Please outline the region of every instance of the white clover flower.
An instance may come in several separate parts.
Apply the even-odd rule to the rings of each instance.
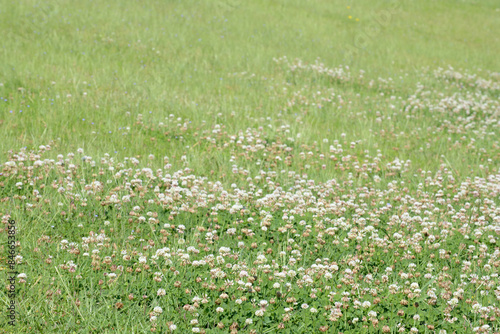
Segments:
[[[221,313],[225,311],[224,310],[222,307],[217,307],[216,311],[217,313]]]
[[[473,303],[472,308],[473,312],[477,312],[483,307],[478,303],[474,304]]]
[[[267,257],[266,259],[265,255],[261,254],[257,256],[257,261],[261,262],[262,263],[268,262],[267,261]]]
[[[264,315],[264,310],[262,309],[260,309],[256,311],[255,314],[256,316],[261,317]]]
[[[166,290],[162,288],[160,288],[159,290],[158,288],[157,295],[158,296],[165,296],[166,294]]]
[[[245,320],[245,324],[249,325],[253,323],[253,320],[250,318],[249,318]]]

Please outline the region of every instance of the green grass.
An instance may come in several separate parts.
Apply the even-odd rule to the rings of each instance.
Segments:
[[[6,227],[0,234],[0,277],[7,277],[7,222],[9,217],[17,222],[18,253],[24,257],[17,270],[28,274],[27,283],[18,283],[18,324],[8,328],[6,317],[0,316],[0,331],[19,333],[150,333],[149,315],[156,305],[164,308],[154,329],[164,334],[172,321],[181,333],[190,332],[192,315],[181,308],[196,296],[211,295],[208,307],[197,309],[200,328],[209,332],[227,332],[234,321],[240,332],[317,332],[322,325],[343,333],[380,332],[386,326],[396,333],[398,322],[423,332],[467,332],[486,323],[498,333],[498,309],[487,316],[471,313],[473,303],[495,307],[498,276],[477,284],[460,277],[466,260],[484,276],[496,271],[498,223],[500,73],[500,5],[494,0],[428,1],[245,1],[241,0],[171,1],[4,1],[0,7],[0,160],[0,214]],[[262,290],[248,293],[249,302],[234,303],[246,294],[210,276],[208,266],[192,267],[174,256],[174,264],[140,264],[136,253],[128,263],[119,252],[144,252],[149,259],[159,247],[175,249],[190,246],[202,251],[191,255],[193,262],[226,246],[238,252],[238,260],[224,256],[226,263],[245,263]],[[282,319],[291,303],[277,297],[271,278],[253,261],[269,249],[268,261],[288,263],[291,249],[302,251],[303,257],[289,267],[310,269],[317,258],[328,258],[341,268],[333,276],[335,296],[330,298],[321,277],[310,286],[291,278],[282,281],[280,291],[299,300],[288,321]],[[422,294],[405,306],[401,296],[389,292],[392,283],[409,288],[401,277],[413,260]],[[352,301],[365,295],[361,288],[378,289],[379,303],[368,297],[380,323],[375,325]],[[110,238],[86,251],[82,238],[102,231]],[[466,289],[450,317],[446,316],[449,298],[442,297],[460,288]],[[256,317],[251,300],[277,300],[266,309],[266,317]],[[327,320],[335,301],[350,304],[339,320]],[[224,236],[210,244],[204,235],[210,227]],[[61,248],[61,239],[76,243],[77,255]],[[438,300],[430,303],[423,287],[437,289]],[[392,281],[380,283],[389,263],[394,267]],[[319,309],[314,323],[302,302]],[[118,272],[117,282],[108,283],[102,273]],[[429,262],[435,263],[432,279],[423,279]],[[179,180],[183,197],[177,197],[171,179]],[[162,225],[186,225],[186,235]],[[283,192],[267,202],[260,200],[281,187]],[[349,267],[360,275],[348,279],[342,274]],[[0,290],[0,305],[8,305],[7,292]],[[443,245],[436,247],[426,239],[433,234]],[[99,248],[100,259],[82,255]],[[229,194],[227,199],[214,184],[218,181]],[[67,270],[68,260],[78,265],[75,273]],[[155,271],[165,275],[161,283],[153,280]],[[158,193],[173,197],[170,202],[162,203]],[[138,217],[156,217],[158,222],[142,222]],[[366,225],[372,225],[379,237],[371,237]],[[155,296],[161,286],[167,290],[167,296]],[[350,292],[350,302],[342,301],[342,292]],[[239,203],[246,208],[231,212],[230,208]],[[111,255],[114,268],[102,260]],[[174,281],[182,281],[182,289],[173,288]],[[223,286],[230,298],[219,297]],[[226,310],[220,315],[215,310],[218,304]],[[480,244],[489,244],[487,251],[479,251]],[[238,250],[240,240],[246,241],[246,248]],[[371,273],[380,284],[365,278]],[[132,194],[131,202],[122,201],[124,196]],[[103,189],[92,190],[98,180]],[[267,227],[266,214],[274,216]],[[205,279],[217,289],[202,285]],[[237,282],[237,272],[227,275]],[[225,235],[234,226],[236,235]],[[286,228],[288,215],[295,217]],[[114,194],[120,203],[109,202]],[[357,258],[362,264],[348,265]],[[402,307],[405,316],[395,315]],[[130,185],[140,178],[142,185]],[[415,232],[425,236],[414,240]],[[418,313],[422,321],[411,318]]]
[[[152,137],[151,133],[133,126],[137,114],[143,113],[145,122],[155,124],[171,113],[200,125],[202,119],[209,125],[226,119],[229,126],[244,129],[257,123],[250,120],[241,123],[242,116],[275,117],[284,104],[284,97],[275,90],[288,78],[272,61],[273,57],[285,56],[312,62],[318,57],[329,67],[348,64],[354,73],[363,68],[366,78],[393,78],[395,85],[385,93],[405,96],[414,91],[423,67],[435,68],[451,66],[475,71],[479,68],[498,72],[500,47],[495,32],[500,28],[498,7],[494,1],[472,2],[385,2],[298,2],[248,3],[243,1],[111,3],[86,1],[75,4],[62,1],[43,3],[24,1],[20,3],[6,3],[1,12],[4,35],[1,48],[0,95],[4,98],[1,129],[5,135],[0,148],[4,160],[8,150],[26,146],[37,147],[53,140],[59,150],[70,151],[84,145],[87,152],[98,155],[117,152],[119,157],[144,154],[144,145]],[[323,123],[332,133],[349,131],[353,138],[367,140],[366,123],[352,124],[347,114],[331,110],[303,118],[306,130]],[[335,92],[353,102],[353,107],[372,110],[383,106],[373,103],[363,104],[354,94],[371,95],[377,92],[358,85],[332,85]],[[183,150],[176,144],[174,148],[158,136],[155,146],[147,150],[154,154],[168,150]],[[290,89],[301,88],[305,84],[315,86],[315,81],[306,76],[298,79]],[[234,72],[255,73],[255,78],[231,76]],[[310,140],[319,140],[323,131],[312,131]],[[238,123],[227,118],[233,110],[237,112]],[[126,126],[132,127],[127,135],[116,135]],[[367,43],[357,44],[367,36]]]

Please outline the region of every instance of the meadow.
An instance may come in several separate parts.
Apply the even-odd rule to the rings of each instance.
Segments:
[[[1,1],[0,12],[0,232],[0,333],[440,333],[500,333],[500,34],[500,4],[495,0],[390,1],[288,0],[78,1],[20,1]],[[15,302],[15,322],[9,316],[11,301]]]

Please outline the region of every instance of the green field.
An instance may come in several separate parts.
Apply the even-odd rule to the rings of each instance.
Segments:
[[[21,1],[0,1],[0,216],[3,222],[0,237],[0,333],[407,333],[500,333],[500,84],[500,3],[492,0],[350,1],[303,0],[271,1],[216,0],[194,1]],[[15,322],[9,318],[11,303],[15,303]]]

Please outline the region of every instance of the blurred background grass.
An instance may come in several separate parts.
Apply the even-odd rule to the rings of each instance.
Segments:
[[[406,97],[414,91],[417,83],[429,79],[422,75],[422,69],[451,66],[476,72],[483,70],[499,71],[500,4],[496,1],[355,1],[205,1],[24,1],[3,1],[0,7],[0,28],[3,34],[0,44],[0,132],[0,161],[6,160],[9,150],[28,149],[52,143],[54,154],[72,152],[81,146],[88,155],[98,157],[107,152],[119,158],[126,156],[165,155],[177,157],[187,153],[198,163],[196,172],[207,173],[205,159],[211,157],[223,164],[229,160],[229,152],[206,153],[193,133],[221,123],[230,132],[262,125],[263,118],[276,118],[288,97],[278,91],[290,80],[286,72],[272,61],[274,57],[298,58],[313,63],[318,57],[328,66],[348,65],[353,71],[364,70],[367,79],[394,78],[394,88],[385,93]],[[340,133],[347,133],[349,141],[362,140],[373,148],[389,150],[409,144],[406,154],[416,159],[420,167],[436,167],[443,145],[435,145],[424,153],[417,153],[414,148],[422,145],[413,137],[394,139],[373,135],[381,130],[395,131],[427,126],[425,118],[416,124],[394,120],[376,124],[369,118],[355,117],[358,111],[380,109],[382,113],[391,114],[380,100],[372,99],[369,103],[355,95],[375,96],[380,92],[351,84],[319,83],[311,75],[294,78],[293,87],[314,90],[317,85],[332,89],[350,104],[350,111],[335,109],[301,115],[300,122],[293,113],[281,114],[280,123],[294,124],[293,134],[302,133],[304,142],[320,141],[327,136],[338,140]],[[193,130],[181,139],[166,136],[154,127],[171,113],[192,125]],[[477,157],[465,157],[457,150],[448,160],[459,169],[476,162]],[[430,134],[420,141],[445,140]],[[137,124],[137,114],[143,114],[143,124]]]

